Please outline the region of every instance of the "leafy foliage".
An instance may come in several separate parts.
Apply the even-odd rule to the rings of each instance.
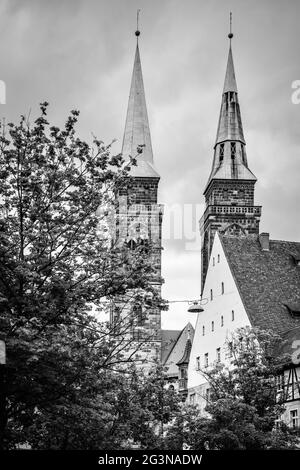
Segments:
[[[132,302],[137,294],[141,303],[147,294],[152,293],[151,303],[144,306],[146,310],[161,301],[151,282],[153,268],[139,249],[128,256],[128,247],[114,242],[106,227],[106,206],[114,207],[116,191],[129,179],[128,171],[135,160],[126,165],[121,155],[111,156],[111,148],[95,138],[92,147],[76,136],[75,127],[79,112],[72,111],[62,130],[47,122],[47,103],[42,103],[40,115],[32,125],[22,116],[19,124],[7,124],[0,139],[0,335],[6,341],[7,354],[6,383],[7,417],[1,416],[1,429],[7,424],[5,445],[10,448],[26,443],[33,447],[45,448],[49,445],[62,448],[85,442],[86,448],[100,442],[107,431],[107,423],[111,416],[118,379],[111,373],[129,360],[123,353],[131,346],[130,339],[124,342],[124,335],[132,326],[128,319],[119,326],[118,336],[109,322],[101,322],[96,318],[99,314],[109,310],[111,302],[117,295]],[[57,436],[57,445],[51,439],[51,433]]]
[[[274,424],[280,417],[284,409],[277,395],[275,379],[283,359],[277,355],[277,348],[282,338],[271,332],[246,327],[238,330],[227,343],[228,353],[231,357],[231,365],[227,367],[222,364],[216,364],[212,367],[201,371],[208,383],[210,388],[209,400],[206,407],[207,417],[202,417],[196,407],[187,406],[176,418],[167,435],[167,444],[171,449],[175,444],[182,446],[184,442],[193,449],[268,449],[293,448],[296,443],[296,436],[284,425],[277,429]]]

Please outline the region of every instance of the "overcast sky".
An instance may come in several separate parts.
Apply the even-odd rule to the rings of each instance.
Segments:
[[[50,123],[61,125],[71,109],[79,109],[81,113],[78,129],[80,135],[90,141],[92,132],[106,142],[117,139],[114,149],[118,154],[122,141],[135,48],[136,11],[140,7],[140,48],[155,164],[161,176],[159,201],[168,207],[173,204],[203,204],[203,191],[210,171],[228,51],[228,12],[233,11],[233,53],[249,166],[258,179],[256,187],[256,203],[263,206],[261,230],[270,232],[271,238],[300,241],[299,205],[300,201],[300,105],[292,104],[292,82],[300,78],[300,2],[295,0],[220,0],[216,1],[196,0],[0,0],[0,77],[7,85],[6,104],[0,104],[1,117],[15,121],[19,115],[31,113],[33,119],[36,115],[39,102],[46,100],[51,104]],[[164,240],[163,262],[164,296],[168,300],[200,298],[200,249],[187,250],[186,240]],[[163,328],[181,329],[193,316],[186,314],[186,304],[171,304],[169,312],[163,314]]]

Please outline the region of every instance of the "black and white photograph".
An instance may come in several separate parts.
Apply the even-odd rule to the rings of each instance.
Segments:
[[[164,464],[202,466],[229,464],[237,469],[245,462],[255,463],[253,451],[267,451],[283,464],[296,462],[300,445],[300,15],[300,0],[0,0],[0,450],[9,463],[40,459],[56,464],[58,456],[86,467],[109,465],[125,468]]]

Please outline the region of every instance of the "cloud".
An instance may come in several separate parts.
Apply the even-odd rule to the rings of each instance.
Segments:
[[[159,201],[167,204],[178,203],[204,204],[202,193],[210,172],[228,50],[227,40],[229,11],[233,11],[233,51],[249,165],[257,177],[256,201],[263,206],[262,229],[270,232],[272,238],[300,240],[299,216],[300,107],[291,103],[291,82],[300,78],[299,53],[299,30],[300,4],[295,0],[289,0],[288,9],[284,0],[226,0],[222,1],[178,0],[151,1],[141,0],[30,0],[9,0],[0,4],[0,45],[1,77],[7,85],[7,105],[0,105],[0,116],[15,121],[21,113],[30,113],[34,118],[39,101],[50,100],[50,121],[61,126],[70,110],[76,108],[81,110],[78,132],[83,137],[91,141],[91,131],[106,142],[117,139],[114,149],[119,152],[123,134],[135,46],[136,10],[141,7],[140,24],[141,33],[140,42],[145,87],[156,165],[161,175]],[[186,252],[184,242],[165,240],[163,257],[164,295],[169,299],[183,299],[200,295],[200,252]],[[182,327],[187,320],[185,304],[172,304],[169,313],[163,315],[164,327]]]

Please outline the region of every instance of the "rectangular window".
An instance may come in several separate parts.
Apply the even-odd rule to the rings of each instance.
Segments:
[[[200,356],[199,356],[197,357],[196,358],[196,370],[200,370]]]
[[[216,354],[217,362],[220,363],[221,361],[221,349],[219,348],[216,349]]]
[[[214,330],[214,321],[212,321],[211,325],[212,333]]]
[[[205,353],[204,358],[205,367],[208,367],[208,363],[209,365],[208,360],[208,353]]]
[[[225,326],[224,325],[224,318],[222,314],[221,319],[221,327]]]
[[[202,331],[202,335],[205,336],[205,327],[203,324]]]
[[[222,282],[221,285],[221,294],[223,295],[225,291],[224,284],[224,282]]]
[[[213,292],[211,288],[210,293],[210,299],[212,302],[213,298]]]
[[[232,310],[232,316],[231,314],[232,318],[232,321],[234,321],[235,315],[234,310]]]
[[[208,402],[210,397],[210,390],[208,387],[205,392],[205,396],[206,402]]]
[[[190,404],[194,405],[195,403],[195,393],[194,393],[192,394],[191,394],[189,398]]]
[[[290,411],[290,424],[292,428],[298,428],[299,426],[299,422],[298,409],[295,409]]]

